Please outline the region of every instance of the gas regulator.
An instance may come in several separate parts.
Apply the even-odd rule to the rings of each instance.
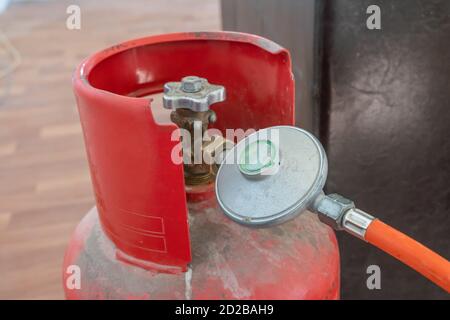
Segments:
[[[354,202],[338,194],[325,194],[322,190],[326,181],[328,169],[327,157],[321,143],[310,133],[294,126],[274,126],[257,132],[240,141],[227,155],[218,171],[216,182],[216,196],[219,204],[225,215],[240,224],[252,227],[272,226],[292,219],[308,210],[317,213],[320,220],[335,230],[343,230],[378,247],[411,267],[444,289],[450,292],[450,264],[447,260],[400,232],[385,224],[371,215],[355,207]]]

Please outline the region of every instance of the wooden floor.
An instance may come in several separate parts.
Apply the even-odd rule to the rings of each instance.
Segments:
[[[71,75],[76,65],[88,54],[127,39],[153,34],[181,31],[220,29],[220,7],[218,1],[205,0],[97,1],[38,1],[13,3],[0,17],[0,73],[15,62],[19,65],[10,75],[0,79],[0,299],[62,299],[61,267],[64,251],[71,233],[84,214],[94,203],[80,126],[71,87]],[[81,7],[81,30],[67,30],[66,25],[66,7],[75,2]]]

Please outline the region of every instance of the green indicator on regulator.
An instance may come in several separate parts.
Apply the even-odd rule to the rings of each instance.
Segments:
[[[275,144],[268,140],[257,140],[245,146],[240,155],[239,160],[239,170],[245,175],[250,176],[254,176],[274,174],[279,166],[279,151]]]
[[[227,216],[241,224],[251,226],[265,226],[286,221],[292,217],[303,212],[313,204],[315,199],[321,196],[327,173],[327,162],[324,150],[318,140],[311,134],[299,128],[286,126],[277,126],[260,130],[242,139],[227,153],[218,171],[216,178],[216,197],[221,208]]]

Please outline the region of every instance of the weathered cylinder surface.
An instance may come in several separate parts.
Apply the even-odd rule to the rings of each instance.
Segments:
[[[81,289],[64,288],[67,299],[335,299],[339,298],[339,256],[337,243],[333,230],[320,222],[314,214],[308,212],[289,222],[272,228],[253,229],[242,226],[228,220],[218,209],[213,201],[190,204],[189,217],[192,251],[192,261],[187,272],[169,273],[157,272],[126,263],[117,259],[117,250],[113,243],[106,237],[99,224],[97,211],[94,207],[80,223],[74,233],[64,260],[64,271],[71,265],[79,265],[81,273]],[[69,274],[64,272],[64,284]]]

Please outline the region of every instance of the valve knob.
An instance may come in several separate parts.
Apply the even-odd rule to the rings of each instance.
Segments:
[[[208,111],[210,106],[215,103],[224,101],[226,97],[225,87],[218,85],[210,84],[207,79],[194,76],[188,76],[183,78],[181,82],[169,82],[164,85],[163,107],[167,109],[178,109],[180,108],[189,109],[196,112],[201,112]]]

